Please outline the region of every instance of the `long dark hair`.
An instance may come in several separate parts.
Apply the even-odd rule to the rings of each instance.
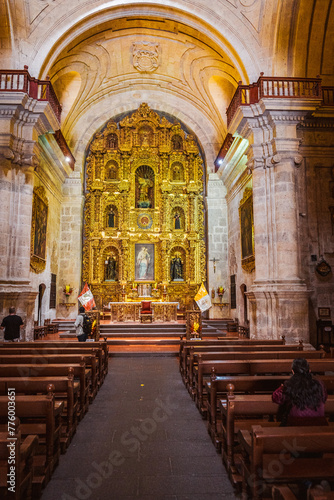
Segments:
[[[318,380],[314,379],[310,371],[309,365],[306,359],[302,358],[298,358],[293,361],[292,368],[293,374],[289,380],[284,383],[284,393],[291,404],[301,410],[308,408],[315,410],[318,408],[324,396],[323,392],[323,388],[321,384]]]

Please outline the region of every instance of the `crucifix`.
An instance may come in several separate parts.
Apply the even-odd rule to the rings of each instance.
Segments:
[[[220,260],[221,259],[216,259],[215,257],[212,259],[209,260],[213,262],[213,264],[214,274],[216,271],[216,262],[219,262]]]

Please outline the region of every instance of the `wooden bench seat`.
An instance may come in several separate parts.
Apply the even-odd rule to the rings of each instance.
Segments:
[[[55,400],[59,400],[64,402],[62,417],[61,438],[60,436],[61,446],[61,451],[64,453],[76,431],[78,419],[80,385],[80,381],[74,381],[74,370],[72,369],[67,377],[4,377],[0,377],[0,395],[7,395],[9,388],[15,388],[15,395],[32,395],[45,394],[47,389],[48,385],[53,384],[54,390]]]
[[[15,351],[15,355],[31,355],[44,357],[45,355],[52,356],[72,355],[83,356],[90,355],[98,358],[96,365],[97,376],[96,374],[98,388],[101,387],[105,377],[105,368],[104,366],[105,362],[104,358],[105,354],[103,350],[94,347],[82,349],[79,347],[67,347],[63,348],[59,347],[50,347],[41,345],[37,347],[24,346],[20,343]],[[9,355],[13,355],[13,348],[0,347],[0,357]]]
[[[90,342],[85,343],[83,342],[79,344],[77,341],[69,341],[63,340],[59,341],[53,340],[45,340],[43,341],[28,341],[20,342],[19,344],[15,343],[0,342],[0,348],[13,349],[29,347],[36,349],[44,348],[53,349],[68,349],[79,349],[82,351],[87,350],[85,349],[91,350],[92,348],[100,350],[100,348],[103,352],[104,369],[105,375],[108,373],[108,348],[106,340],[102,341]]]
[[[185,384],[189,381],[189,367],[191,366],[194,354],[204,353],[206,354],[214,352],[247,352],[258,352],[267,351],[265,352],[277,351],[281,352],[290,351],[303,351],[303,342],[299,342],[298,344],[272,345],[260,345],[256,344],[248,345],[220,345],[204,346],[200,345],[196,346],[185,346],[182,352],[182,360],[180,357],[180,370],[182,378]]]
[[[10,426],[10,431],[14,434],[9,434],[7,429],[5,432],[0,432],[0,497],[4,500],[8,499],[21,500],[32,500],[33,458],[37,450],[38,444],[38,436],[34,435],[29,435],[22,439],[19,419],[15,418],[14,426]],[[14,461],[13,466],[10,461],[9,446],[9,442],[13,451]],[[14,478],[15,492],[10,491],[11,484],[7,482],[11,479],[12,475]],[[9,469],[14,466],[16,469]]]
[[[273,422],[276,418],[278,409],[278,405],[272,402],[272,394],[239,395],[229,394],[226,399],[219,401],[219,411],[221,415],[221,434],[218,436],[221,442],[222,459],[225,466],[232,481],[236,483],[241,481],[241,476],[237,469],[236,464],[240,462],[241,458],[236,439],[239,429],[250,429],[252,425],[257,424],[264,426],[279,426],[280,422]],[[329,395],[325,405],[325,414],[330,420],[334,415],[334,395]]]
[[[49,480],[53,471],[59,460],[60,452],[60,446],[61,414],[63,407],[63,402],[56,401],[52,392],[53,388],[50,384],[47,395],[29,396],[17,395],[15,398],[15,411],[16,415],[20,420],[21,433],[23,438],[29,435],[38,435],[38,448],[33,461],[33,498],[40,496],[41,489]],[[8,411],[8,396],[0,396],[0,417],[2,425],[7,425]]]
[[[216,376],[237,375],[266,375],[291,374],[291,359],[276,359],[274,364],[272,360],[223,360],[219,361],[213,360],[201,360],[199,354],[198,366],[194,368],[193,387],[193,396],[199,409],[204,411],[203,401],[205,395],[204,390],[205,376],[209,379],[212,371],[216,372]],[[308,363],[313,374],[324,374],[327,372],[334,372],[334,359],[310,359]]]
[[[55,364],[76,364],[85,363],[85,365],[91,369],[91,382],[89,390],[89,397],[91,403],[97,394],[98,386],[98,358],[94,355],[89,354],[85,355],[81,354],[78,355],[74,354],[58,354],[60,355],[47,354],[33,355],[35,354],[1,355],[0,353],[0,366],[3,364],[22,364],[20,365],[36,364],[40,363],[40,365]]]
[[[82,419],[85,413],[87,412],[89,404],[89,391],[91,376],[91,369],[86,367],[84,362],[77,364],[48,364],[44,365],[38,364],[32,364],[26,365],[14,364],[0,365],[0,377],[46,377],[69,376],[73,368],[74,379],[80,381],[80,396],[77,414],[78,420]]]
[[[193,390],[192,384],[194,371],[194,366],[197,366],[199,358],[203,361],[208,360],[213,360],[217,361],[222,360],[251,360],[256,359],[260,360],[262,359],[266,360],[273,359],[293,359],[302,357],[308,359],[321,359],[325,357],[326,353],[322,350],[317,351],[313,350],[301,351],[283,351],[279,350],[275,351],[249,351],[245,352],[241,351],[227,352],[221,352],[217,351],[213,352],[202,352],[198,353],[196,352],[190,353],[189,362],[186,378],[186,386],[191,394]]]
[[[271,394],[283,383],[291,377],[288,375],[243,376],[232,376],[218,377],[214,374],[211,374],[210,380],[205,382],[205,386],[207,394],[207,399],[205,403],[206,413],[208,420],[208,431],[213,442],[219,450],[220,447],[221,421],[218,410],[218,404],[222,399],[226,399],[227,395],[233,396],[238,394]],[[326,388],[328,394],[334,394],[334,375],[317,375],[316,378],[322,381]]]
[[[273,483],[277,484],[290,482],[300,485],[307,480],[320,481],[324,479],[333,481],[334,471],[334,428],[325,426],[319,427],[264,427],[260,425],[255,425],[249,430],[239,430],[238,437],[242,451],[241,469],[242,473],[242,498],[257,500],[270,497]],[[314,453],[320,455],[315,457]]]

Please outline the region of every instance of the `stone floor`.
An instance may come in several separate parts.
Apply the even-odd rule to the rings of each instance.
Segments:
[[[147,500],[216,500],[220,499],[231,500],[239,497],[235,495],[221,461],[221,456],[217,454],[207,432],[205,424],[181,381],[176,357],[138,356],[132,357],[116,357],[111,359],[107,378],[85,417],[81,422],[66,454],[60,457],[60,462],[42,496],[42,500],[110,500],[142,499]]]

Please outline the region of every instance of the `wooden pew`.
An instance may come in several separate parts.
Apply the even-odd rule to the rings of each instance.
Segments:
[[[15,398],[15,412],[21,423],[21,432],[23,437],[30,435],[37,435],[39,441],[38,448],[33,460],[33,498],[38,497],[42,488],[49,480],[54,469],[58,462],[60,453],[60,433],[61,421],[60,417],[63,407],[63,402],[56,402],[53,393],[53,385],[48,385],[48,395],[29,396],[17,395]],[[0,396],[0,415],[1,423],[6,425],[8,416],[8,396]]]
[[[278,410],[278,405],[272,402],[272,394],[240,395],[235,395],[232,393],[227,395],[226,400],[220,400],[219,405],[222,421],[221,434],[219,437],[221,441],[222,460],[233,483],[241,482],[241,477],[236,468],[236,463],[240,461],[240,454],[236,453],[236,437],[240,429],[250,429],[252,425],[257,424],[264,426],[279,426],[280,422],[273,422]],[[334,395],[329,395],[325,405],[325,415],[331,418],[334,414]]]
[[[19,419],[16,418],[13,426],[10,426],[10,435],[7,428],[4,432],[0,431],[0,495],[1,499],[32,500],[33,459],[38,446],[38,437],[35,435],[30,435],[22,439]],[[11,484],[7,482],[13,478],[15,492],[10,491]],[[12,462],[11,455],[16,458]],[[10,456],[10,449],[13,450]],[[13,469],[10,467],[16,467]]]
[[[47,364],[43,365],[37,364],[31,364],[27,365],[21,364],[7,364],[0,365],[0,377],[47,377],[68,376],[73,368],[74,378],[79,380],[80,384],[80,402],[77,414],[78,420],[82,419],[85,413],[87,412],[89,404],[89,391],[91,375],[91,369],[86,368],[84,361],[79,364]]]
[[[91,369],[91,381],[89,397],[91,403],[96,395],[98,387],[98,358],[94,355],[89,354],[85,355],[68,354],[54,355],[45,354],[37,355],[30,354],[24,355],[19,354],[5,355],[0,355],[0,366],[3,364],[19,364],[23,365],[34,364],[39,364],[43,365],[50,364],[78,364],[84,362],[86,366]]]
[[[199,409],[204,411],[203,402],[204,376],[209,377],[213,367],[217,376],[225,376],[229,374],[249,375],[290,374],[292,362],[291,359],[276,359],[274,364],[272,360],[224,360],[220,361],[210,360],[201,360],[199,354],[198,365],[194,371],[194,398]],[[334,371],[334,359],[308,359],[310,368],[313,374],[324,374],[329,371]]]
[[[236,359],[234,360],[271,359],[290,359],[292,360],[296,358],[319,359],[324,358],[326,354],[324,350],[317,351],[313,350],[303,351],[279,351],[281,350],[273,351],[250,351],[218,352],[201,352],[199,353],[195,352],[190,356],[186,384],[190,393],[192,393],[193,388],[192,384],[194,372],[194,368],[198,363],[198,359],[204,360],[213,360],[217,361],[222,360],[229,360]]]
[[[304,347],[302,340],[297,344],[271,345],[260,345],[256,343],[249,345],[237,345],[233,344],[229,345],[211,345],[202,346],[201,344],[196,346],[184,346],[182,353],[182,360],[180,360],[180,371],[184,382],[186,382],[188,371],[194,354],[216,352],[233,352],[237,351],[241,352],[258,351],[297,351],[302,351]]]
[[[206,403],[206,410],[208,421],[208,431],[214,444],[219,450],[221,442],[221,419],[218,411],[219,403],[222,404],[222,399],[226,399],[228,394],[232,398],[233,395],[246,394],[271,394],[283,383],[290,378],[290,375],[229,376],[221,377],[217,377],[215,373],[211,373],[210,380],[205,382],[206,391],[208,396]],[[326,388],[328,394],[334,394],[334,375],[317,375],[316,378],[322,381]]]
[[[69,375],[65,377],[0,377],[0,395],[4,395],[8,394],[8,388],[14,388],[16,395],[30,395],[45,394],[47,388],[51,383],[54,387],[55,400],[64,401],[64,411],[62,415],[62,422],[60,442],[61,442],[61,451],[65,452],[76,430],[78,420],[77,416],[79,408],[79,399],[80,383],[74,381],[74,369],[69,369]]]
[[[59,341],[49,340],[43,341],[27,341],[18,343],[12,343],[0,342],[0,352],[1,348],[12,349],[29,347],[37,349],[44,348],[53,349],[57,350],[58,348],[63,349],[77,349],[84,350],[86,349],[91,350],[92,348],[100,350],[101,349],[103,353],[102,357],[104,364],[104,370],[105,376],[108,372],[108,350],[107,341],[87,342],[78,343],[77,341],[69,341],[63,340]]]
[[[283,486],[274,485],[272,489],[272,500],[298,500],[294,493],[292,491],[287,485],[281,485]]]
[[[244,339],[239,339],[235,337],[225,338],[212,339],[196,340],[186,340],[181,336],[180,340],[179,353],[180,371],[182,366],[183,356],[183,351],[185,347],[191,346],[196,347],[211,346],[224,346],[228,347],[233,346],[247,346],[251,345],[266,346],[285,345],[285,338],[283,335],[281,339],[277,340],[269,339],[260,340]]]
[[[39,356],[43,359],[45,355],[52,356],[72,355],[83,356],[91,355],[98,358],[96,365],[96,381],[98,389],[101,386],[105,377],[104,362],[104,353],[101,348],[99,349],[93,347],[89,349],[89,348],[82,349],[79,347],[73,347],[57,348],[44,346],[32,347],[22,346],[21,342],[15,350],[15,355],[30,355]],[[0,347],[0,358],[3,356],[13,355],[13,348]]]
[[[332,480],[334,475],[334,427],[309,427],[305,426],[299,427],[263,427],[259,425],[254,425],[251,430],[239,430],[238,436],[242,451],[242,498],[258,500],[262,498],[268,498],[273,483],[297,483],[301,484],[307,480],[319,481],[323,479]],[[317,459],[311,455],[316,453],[320,455]]]

